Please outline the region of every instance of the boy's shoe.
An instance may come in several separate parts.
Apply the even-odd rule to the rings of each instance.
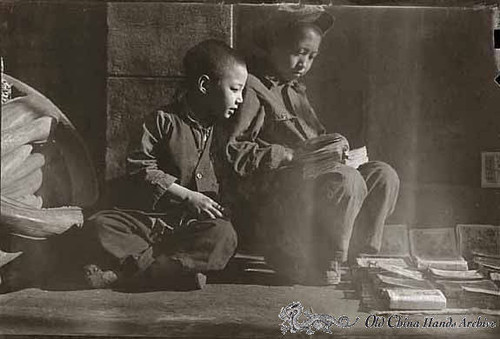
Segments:
[[[324,281],[325,285],[337,285],[340,283],[341,279],[341,266],[339,262],[337,261],[330,261],[328,270],[324,272]]]
[[[87,265],[83,268],[84,272],[84,277],[87,284],[89,288],[96,289],[104,289],[110,287],[118,281],[118,275],[114,271],[110,270],[103,271],[100,267],[94,264],[89,264],[91,265]]]

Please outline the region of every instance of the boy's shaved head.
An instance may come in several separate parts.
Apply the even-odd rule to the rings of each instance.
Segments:
[[[257,46],[267,52],[276,47],[286,47],[299,39],[305,30],[314,30],[322,37],[332,28],[334,21],[334,17],[326,11],[315,8],[309,8],[300,6],[285,6],[272,15],[265,23],[254,32],[254,39]]]
[[[235,65],[247,66],[243,58],[240,54],[223,42],[218,40],[210,39],[202,42],[191,48],[186,54],[183,60],[184,70],[190,85],[195,84],[201,75],[207,75],[213,79],[219,79],[223,76],[224,71]]]

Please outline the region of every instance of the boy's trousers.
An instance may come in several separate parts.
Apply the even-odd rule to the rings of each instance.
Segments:
[[[104,210],[90,217],[83,227],[86,241],[91,247],[87,249],[91,255],[86,261],[100,265],[102,269],[109,269],[118,271],[127,277],[136,276],[146,271],[155,261],[158,256],[165,256],[179,263],[184,271],[201,272],[216,270],[222,270],[233,255],[237,244],[237,237],[232,225],[229,221],[222,219],[196,220],[184,226],[173,229],[164,223],[163,220],[138,211]]]
[[[330,261],[334,260],[343,262],[362,253],[376,253],[380,250],[385,220],[394,210],[399,190],[399,178],[393,168],[382,162],[369,162],[356,169],[340,164],[335,170],[311,180],[305,180],[293,175],[284,175],[274,192],[269,192],[268,199],[261,202],[257,228],[261,240],[265,243],[264,250],[267,261],[278,270],[295,274],[294,271],[302,271],[306,267],[310,269],[326,270]]]

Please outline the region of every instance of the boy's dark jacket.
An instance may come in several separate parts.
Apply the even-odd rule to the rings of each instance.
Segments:
[[[267,76],[256,77],[250,74],[247,81],[243,103],[230,129],[226,149],[226,155],[233,169],[238,175],[243,177],[258,172],[276,169],[282,166],[287,148],[294,149],[303,141],[316,137],[325,133],[325,129],[317,117],[307,98],[304,85],[296,81],[282,83]]]
[[[190,110],[184,97],[163,108],[147,118],[142,127],[142,137],[139,144],[127,158],[127,193],[119,203],[119,207],[137,210],[148,213],[173,214],[181,213],[185,206],[168,198],[165,192],[172,183],[176,183],[193,190],[205,193],[213,198],[217,198],[219,187],[213,164],[213,148],[211,128],[204,128],[192,117],[196,116]]]
[[[286,157],[286,153],[292,150],[297,150],[304,142],[325,134],[326,132],[307,98],[304,85],[298,81],[282,82],[270,76],[256,76],[249,74],[244,95],[244,100],[237,114],[226,129],[225,157],[229,168],[225,176],[232,184],[228,185],[228,190],[224,189],[224,195],[231,196],[230,200],[238,200],[238,196],[252,198],[274,193],[277,188],[281,189],[285,186],[293,186],[297,184],[296,180],[302,180],[304,168],[287,169],[283,167]],[[343,139],[339,144],[339,149],[348,147],[347,139],[338,134],[333,134]]]

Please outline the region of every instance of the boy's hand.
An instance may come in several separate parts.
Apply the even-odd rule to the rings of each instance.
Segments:
[[[186,200],[190,208],[200,216],[207,216],[212,219],[220,218],[224,217],[223,211],[223,207],[215,201],[203,194],[195,191],[191,191]]]

